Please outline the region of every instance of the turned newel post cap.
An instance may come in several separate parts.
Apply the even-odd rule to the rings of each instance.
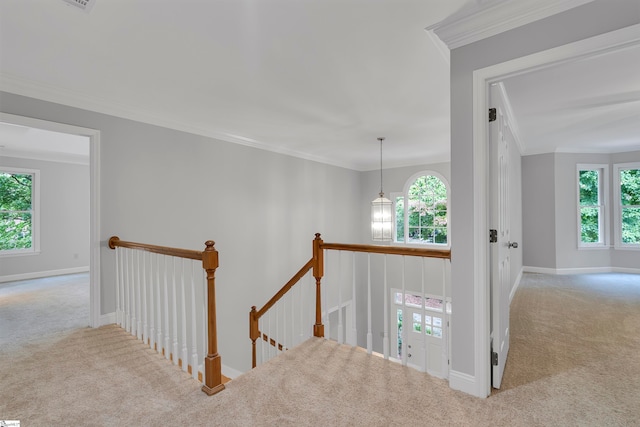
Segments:
[[[315,233],[315,240],[320,240],[321,236],[321,233]]]
[[[119,237],[115,236],[113,236],[109,239],[108,244],[109,248],[111,249],[115,249],[116,245],[116,241],[117,242],[120,240]]]
[[[205,247],[206,245],[205,251],[213,251],[215,250],[214,245],[215,245],[215,241],[211,240],[209,240],[205,242]]]

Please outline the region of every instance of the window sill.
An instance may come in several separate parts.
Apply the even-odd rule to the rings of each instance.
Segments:
[[[17,252],[13,252],[3,253],[3,251],[0,251],[0,258],[6,258],[15,257],[28,256],[39,255],[41,251],[33,251]]]

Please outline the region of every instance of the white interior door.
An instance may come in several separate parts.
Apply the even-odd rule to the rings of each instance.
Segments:
[[[518,244],[510,242],[510,235],[509,164],[508,122],[504,114],[505,109],[497,86],[491,86],[491,105],[495,110],[495,120],[491,122],[489,128],[491,149],[490,154],[491,232],[491,273],[491,311],[492,385],[495,389],[500,387],[509,348],[509,300],[511,280],[510,275],[510,249]]]

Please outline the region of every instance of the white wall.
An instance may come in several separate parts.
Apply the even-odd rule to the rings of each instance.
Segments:
[[[474,168],[473,155],[473,71],[479,69],[614,30],[640,22],[640,12],[636,0],[598,0],[587,4],[451,51],[451,149],[452,223],[456,225],[452,239],[452,284],[453,300],[456,306],[452,320],[452,367],[470,388],[480,383],[476,377],[475,360],[485,349],[475,348],[476,339],[474,298],[478,281],[475,277],[474,250],[475,245],[473,175]],[[473,390],[478,395],[485,394],[485,390]],[[478,230],[479,235],[485,235],[485,230]]]
[[[213,239],[220,254],[220,267],[216,275],[219,324],[219,350],[224,365],[242,371],[250,368],[250,340],[248,336],[248,313],[252,305],[262,305],[311,257],[314,232],[320,232],[327,241],[357,242],[360,237],[359,228],[353,226],[360,221],[360,176],[357,172],[132,121],[5,93],[1,93],[1,110],[6,113],[75,125],[100,131],[101,163],[101,289],[102,315],[115,311],[115,253],[106,246],[108,238],[116,234],[122,239],[192,249],[203,249],[205,240]]]
[[[0,257],[0,281],[42,276],[52,274],[88,269],[89,265],[89,211],[90,207],[89,196],[89,166],[85,165],[20,158],[0,157],[0,166],[9,166],[40,171],[40,253],[33,255]]]

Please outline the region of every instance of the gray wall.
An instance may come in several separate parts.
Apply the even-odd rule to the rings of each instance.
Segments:
[[[451,51],[451,149],[452,223],[456,226],[452,241],[453,252],[452,265],[452,288],[455,305],[452,322],[452,370],[475,377],[475,357],[481,349],[474,349],[475,336],[474,287],[474,249],[473,156],[473,71],[479,69],[621,28],[640,22],[640,11],[636,0],[597,0],[590,3]]]
[[[575,269],[607,269],[611,268],[630,269],[638,269],[640,265],[640,252],[631,250],[616,250],[613,246],[613,213],[614,193],[613,182],[614,164],[640,161],[640,151],[610,154],[576,153],[555,153],[527,156],[523,158],[523,174],[524,250],[524,266],[561,271]],[[606,227],[609,234],[610,248],[578,250],[577,197],[577,164],[609,164],[609,195]]]
[[[356,224],[361,220],[360,195],[360,176],[357,172],[159,127],[10,94],[1,93],[1,112],[100,130],[101,230],[101,302],[103,315],[115,311],[115,253],[105,245],[110,236],[117,235],[124,240],[201,250],[206,239],[213,239],[220,254],[220,267],[216,275],[219,324],[219,349],[224,365],[242,371],[250,368],[250,343],[247,326],[248,313],[252,305],[262,305],[310,258],[314,232],[320,232],[327,241],[358,242],[361,235]]]
[[[0,157],[0,165],[28,169],[40,170],[40,253],[36,255],[0,257],[0,281],[5,276],[27,275],[34,273],[47,273],[54,274],[58,270],[89,268],[89,233],[90,229],[89,166],[76,164],[8,157]]]
[[[556,268],[555,219],[555,182],[554,153],[526,156],[522,158],[522,188],[523,230],[523,265],[529,267]]]

